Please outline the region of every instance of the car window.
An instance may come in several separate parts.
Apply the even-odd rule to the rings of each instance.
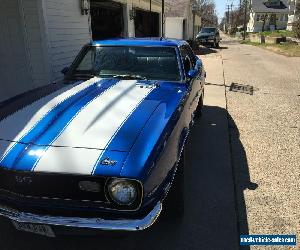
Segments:
[[[127,46],[103,46],[95,47],[91,46],[85,53],[73,68],[72,73],[70,77],[82,76],[83,74],[100,76],[101,77],[115,77],[127,75],[150,80],[161,80],[180,81],[181,79],[176,51],[176,47],[149,47]]]
[[[186,46],[186,49],[191,60],[192,66],[194,68],[196,64],[197,58],[190,46]]]
[[[202,28],[201,31],[201,33],[212,33],[216,31],[216,28]]]
[[[185,73],[187,74],[189,70],[193,67],[191,59],[189,55],[190,54],[186,46],[182,46],[180,49],[180,51],[182,59],[184,66]]]
[[[195,55],[190,46],[186,45],[185,45],[181,47],[181,52],[183,60],[186,56],[188,56],[191,62],[192,69],[193,68],[194,68],[196,64],[197,59]]]
[[[81,72],[82,73],[88,71],[93,68],[93,64],[95,59],[95,51],[93,50],[89,50],[86,55],[79,64],[77,68],[77,70]]]

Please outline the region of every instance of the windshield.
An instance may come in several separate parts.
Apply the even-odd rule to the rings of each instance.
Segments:
[[[201,33],[213,33],[217,30],[215,28],[202,28]]]
[[[97,76],[105,78],[115,77],[116,78],[140,79],[149,80],[161,80],[180,81],[180,73],[175,48],[171,47],[133,47],[125,46],[123,47],[107,46],[101,47],[90,47],[77,63],[73,69],[70,76],[72,78]]]

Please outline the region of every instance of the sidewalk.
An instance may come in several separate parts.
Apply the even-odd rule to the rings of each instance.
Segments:
[[[228,118],[227,114],[222,60],[218,53],[215,56],[201,57],[205,66],[207,73],[207,84],[205,87],[205,95],[203,115],[201,121],[196,126],[191,135],[191,144],[194,146],[190,148],[190,158],[194,161],[189,163],[189,167],[195,170],[187,176],[191,185],[198,183],[203,191],[197,198],[200,199],[201,208],[198,208],[202,218],[201,224],[206,228],[200,231],[201,237],[209,241],[209,244],[203,245],[198,249],[224,249],[233,250],[238,249],[238,236],[237,219],[235,205],[234,185],[231,162],[231,158],[228,128]],[[196,174],[200,171],[200,175]],[[194,223],[191,219],[190,223]],[[188,186],[187,189],[192,188]]]

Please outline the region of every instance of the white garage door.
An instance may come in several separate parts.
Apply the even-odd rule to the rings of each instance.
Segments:
[[[24,92],[30,88],[29,85],[32,85],[29,69],[29,65],[26,54],[22,23],[18,4],[18,0],[0,0],[0,71],[0,102],[16,95]]]

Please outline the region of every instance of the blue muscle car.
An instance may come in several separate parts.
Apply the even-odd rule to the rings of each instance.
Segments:
[[[173,216],[183,216],[184,148],[189,131],[195,119],[201,115],[204,93],[205,71],[202,64],[185,41],[158,39],[118,39],[93,42],[85,46],[70,67],[63,70],[65,77],[62,82],[37,89],[16,97],[1,106],[0,115],[0,215],[10,219],[17,229],[54,237],[57,226],[107,230],[133,231],[146,229],[155,222],[163,209]]]

